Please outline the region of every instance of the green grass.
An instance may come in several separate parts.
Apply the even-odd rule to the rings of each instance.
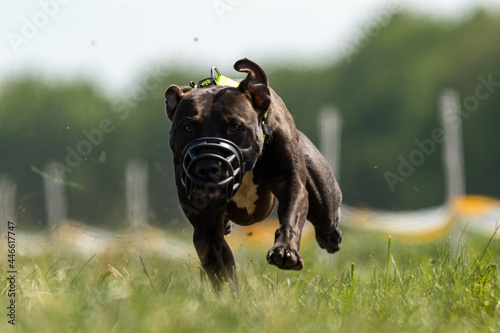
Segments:
[[[235,254],[240,282],[239,295],[226,290],[219,295],[213,293],[206,277],[196,260],[181,261],[167,260],[154,253],[146,253],[140,249],[126,249],[123,254],[113,255],[82,256],[63,250],[39,257],[30,258],[18,256],[19,272],[17,278],[17,315],[15,328],[7,324],[8,318],[3,314],[0,324],[0,332],[336,332],[500,332],[500,285],[498,279],[498,240],[465,237],[461,240],[467,244],[453,249],[448,239],[425,245],[407,244],[385,237],[346,229],[344,246],[339,255],[329,256],[312,243],[301,250],[306,266],[301,272],[282,271],[268,265],[265,259],[266,250],[236,249]],[[5,313],[8,299],[4,288],[0,300]],[[6,274],[2,265],[2,282]]]

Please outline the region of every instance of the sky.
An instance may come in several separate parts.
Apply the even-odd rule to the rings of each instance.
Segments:
[[[464,16],[479,6],[494,6],[500,9],[500,0],[353,0],[349,1],[237,0],[193,0],[187,1],[153,0],[136,1],[128,0],[25,0],[4,2],[0,6],[0,80],[22,73],[36,73],[48,77],[82,78],[94,81],[110,92],[115,93],[127,88],[144,72],[154,70],[160,65],[174,68],[182,64],[188,67],[207,68],[199,77],[208,76],[210,67],[215,65],[228,76],[234,74],[232,66],[236,60],[246,57],[258,63],[300,63],[306,66],[316,66],[348,56],[357,38],[363,34],[376,39],[377,24],[381,26],[387,23],[386,19],[394,10],[407,9],[445,19]]]

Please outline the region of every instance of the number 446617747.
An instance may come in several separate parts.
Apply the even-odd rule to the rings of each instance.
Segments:
[[[16,248],[15,250],[16,245],[15,240],[15,234],[14,229],[15,231],[16,224],[13,222],[8,221],[8,257],[9,269],[14,271],[15,267],[15,256]]]

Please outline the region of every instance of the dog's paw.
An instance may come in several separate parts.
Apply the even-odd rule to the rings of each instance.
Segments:
[[[316,239],[320,247],[324,249],[329,253],[334,253],[340,250],[341,246],[342,238],[342,233],[339,228],[335,228],[331,233],[326,234],[315,228]]]
[[[283,246],[275,246],[269,250],[267,255],[267,259],[268,263],[276,266],[281,269],[292,270],[301,270],[303,267],[303,260],[298,252],[299,251],[287,249]]]

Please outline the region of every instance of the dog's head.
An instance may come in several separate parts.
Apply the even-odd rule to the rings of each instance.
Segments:
[[[242,59],[235,63],[234,67],[238,72],[247,72],[247,77],[235,87],[214,85],[204,88],[171,85],[165,92],[167,117],[173,122],[170,134],[170,146],[174,154],[175,163],[181,167],[182,174],[177,176],[182,178],[182,182],[191,201],[199,200],[208,202],[215,207],[225,204],[234,194],[238,188],[244,173],[254,166],[263,149],[264,137],[261,123],[271,103],[271,96],[266,74],[258,65],[247,59]]]

